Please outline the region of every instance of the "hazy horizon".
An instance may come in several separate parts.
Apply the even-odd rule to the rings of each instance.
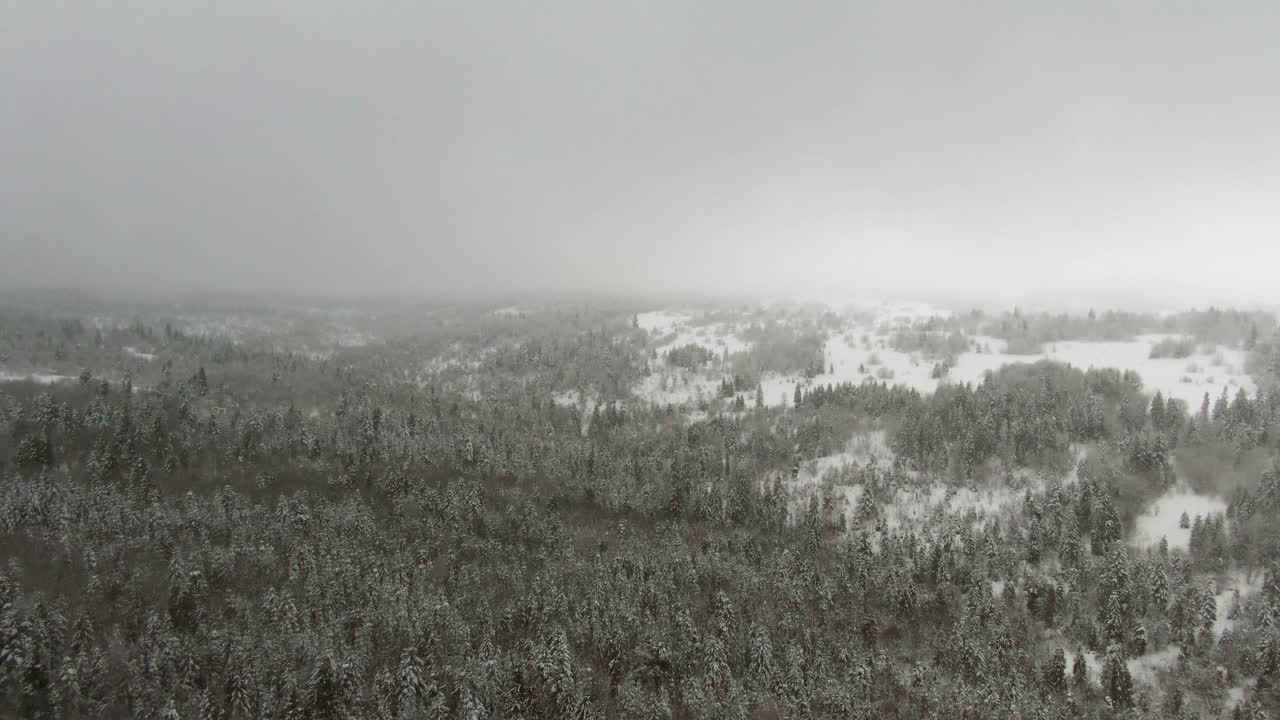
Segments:
[[[1273,48],[1280,6],[1079,3],[1047,9],[1009,2],[966,8],[939,3],[788,5],[759,2],[615,3],[607,10],[561,2],[522,5],[290,6],[237,0],[215,6],[14,2],[0,8],[0,279],[8,290],[49,287],[148,293],[200,292],[402,296],[584,293],[738,295],[822,293],[967,302],[1121,305],[1280,304],[1274,277],[1280,239],[1280,50]]]

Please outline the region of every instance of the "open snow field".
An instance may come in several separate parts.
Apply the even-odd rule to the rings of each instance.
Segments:
[[[1008,365],[1050,360],[1069,364],[1080,369],[1105,368],[1137,371],[1148,394],[1160,393],[1185,402],[1188,412],[1197,412],[1206,393],[1215,401],[1224,391],[1232,398],[1240,387],[1254,395],[1257,386],[1245,372],[1245,352],[1237,349],[1201,346],[1188,358],[1151,358],[1152,347],[1173,335],[1141,335],[1127,342],[1066,341],[1046,344],[1038,354],[1009,354],[1004,340],[985,336],[969,336],[969,350],[960,354],[943,378],[933,378],[935,361],[918,352],[902,352],[889,347],[886,328],[908,328],[931,317],[945,317],[949,311],[918,303],[855,303],[844,305],[846,326],[829,334],[823,349],[828,371],[807,381],[797,374],[766,373],[761,379],[765,405],[776,407],[791,403],[796,385],[806,386],[877,381],[914,388],[923,394],[933,392],[941,382],[980,384],[987,373]],[[659,404],[690,405],[715,396],[720,382],[732,369],[720,364],[726,353],[730,355],[751,348],[729,323],[698,324],[694,314],[670,310],[639,313],[637,325],[661,341],[653,375],[637,385],[635,392],[641,399]],[[707,369],[696,373],[666,367],[660,356],[673,348],[688,344],[703,346],[716,357]]]
[[[1221,347],[1207,352],[1198,352],[1187,358],[1149,358],[1151,348],[1167,335],[1147,335],[1130,342],[1064,342],[1047,345],[1044,357],[1074,365],[1083,369],[1111,367],[1136,370],[1148,392],[1161,391],[1167,398],[1171,397],[1186,401],[1190,413],[1198,410],[1205,392],[1214,400],[1225,390],[1233,397],[1238,387],[1244,387],[1251,395],[1257,391],[1255,385],[1245,373],[1245,351]]]
[[[704,400],[709,400],[716,397],[722,375],[718,373],[693,373],[680,368],[670,368],[660,367],[654,369],[652,374],[635,385],[632,389],[635,395],[643,401],[662,406],[669,404],[679,406],[695,406]]]
[[[492,315],[503,317],[524,317],[530,313],[519,306],[507,306],[490,311]]]
[[[1170,549],[1188,550],[1191,530],[1178,527],[1180,519],[1184,511],[1193,522],[1198,515],[1203,519],[1226,512],[1227,504],[1223,499],[1214,496],[1198,494],[1184,487],[1176,487],[1168,491],[1149,506],[1145,512],[1137,518],[1135,531],[1130,543],[1142,548],[1151,548],[1158,545],[1162,537],[1166,538]]]
[[[1005,353],[1005,343],[997,338],[972,337],[978,346],[988,348],[990,352],[964,352],[942,381],[931,377],[934,363],[917,353],[905,353],[885,347],[867,348],[853,338],[859,333],[855,332],[828,338],[825,348],[828,363],[835,371],[813,378],[815,384],[858,382],[881,373],[890,375],[882,381],[912,387],[923,393],[933,392],[941,381],[982,383],[986,373],[1010,364],[1031,363],[1046,359],[1066,363],[1081,369],[1108,368],[1138,371],[1147,392],[1161,391],[1165,396],[1183,400],[1191,413],[1198,410],[1205,392],[1214,400],[1225,390],[1233,396],[1240,386],[1250,393],[1256,392],[1253,382],[1244,372],[1244,351],[1221,348],[1184,359],[1148,357],[1159,336],[1144,336],[1129,342],[1060,342],[1047,345],[1041,354],[1017,355]],[[799,378],[787,378],[794,384]]]
[[[130,346],[123,347],[124,352],[134,358],[148,362],[156,360],[157,354],[146,352],[141,351],[134,347]]]
[[[1150,686],[1157,684],[1157,673],[1174,668],[1180,651],[1179,645],[1171,644],[1159,650],[1128,659],[1125,664],[1135,682]],[[1097,685],[1101,683],[1105,658],[1094,652],[1085,650],[1083,654],[1086,664],[1088,678],[1092,684]],[[1074,652],[1071,648],[1063,648],[1067,655],[1066,676],[1070,679]]]
[[[976,526],[1000,519],[1020,510],[1028,491],[1039,493],[1046,489],[1046,479],[1030,471],[1018,470],[1013,485],[994,479],[978,486],[959,487],[937,482],[917,486],[897,488],[888,502],[877,501],[877,513],[888,530],[920,531],[928,527],[940,518],[956,518]],[[803,511],[810,495],[829,486],[835,497],[844,499],[842,510],[852,527],[857,518],[859,504],[866,489],[860,481],[860,471],[871,466],[886,471],[893,465],[894,456],[883,430],[855,433],[842,452],[802,462],[796,479],[786,481],[793,511]],[[1075,473],[1074,469],[1062,479],[1064,483]]]
[[[696,405],[716,397],[720,383],[732,371],[723,362],[724,357],[748,349],[751,345],[737,336],[734,328],[722,323],[696,325],[693,316],[684,312],[656,311],[637,314],[637,325],[662,342],[656,346],[657,360],[651,362],[651,375],[638,383],[632,390],[641,400],[659,405],[671,404],[681,406]],[[707,368],[697,372],[667,365],[663,356],[672,349],[690,344],[701,346],[714,356]],[[754,403],[754,398],[748,398],[749,403]]]
[[[54,374],[42,373],[14,374],[6,371],[0,370],[0,382],[16,382],[27,381],[45,385],[50,385],[61,382],[67,382],[77,379],[70,376]]]
[[[710,351],[717,356],[721,356],[726,350],[730,354],[740,352],[749,348],[751,344],[740,339],[735,333],[735,329],[722,323],[697,325],[693,316],[683,313],[659,311],[655,312],[640,313],[637,317],[637,324],[656,338],[665,338],[664,342],[658,346],[657,351],[660,357],[673,348],[691,344],[698,345]]]
[[[1225,582],[1219,585],[1215,597],[1217,608],[1217,616],[1214,627],[1215,636],[1220,638],[1225,631],[1234,627],[1235,623],[1234,614],[1242,610],[1249,597],[1259,592],[1262,587],[1263,573],[1256,573],[1252,579],[1247,578],[1243,570],[1235,569],[1230,572]]]

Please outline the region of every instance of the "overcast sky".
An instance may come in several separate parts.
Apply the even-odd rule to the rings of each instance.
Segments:
[[[0,278],[4,284],[256,291],[719,290],[818,288],[862,291],[1150,295],[1190,301],[1280,301],[1280,2],[773,2],[709,0],[372,2],[8,0],[0,4]]]

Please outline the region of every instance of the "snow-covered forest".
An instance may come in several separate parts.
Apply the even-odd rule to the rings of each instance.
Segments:
[[[1280,695],[1280,340],[1274,313],[1211,308],[1167,314],[953,313],[923,306],[752,304],[657,307],[617,302],[590,304],[334,306],[97,303],[7,300],[0,312],[0,717],[53,718],[1114,718],[1277,717]]]

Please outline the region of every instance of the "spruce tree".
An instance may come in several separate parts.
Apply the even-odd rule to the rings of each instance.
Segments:
[[[1086,686],[1088,682],[1088,669],[1086,660],[1082,649],[1076,653],[1073,659],[1072,668],[1072,685],[1078,688],[1082,688]]]
[[[1105,687],[1107,697],[1117,710],[1125,710],[1133,706],[1133,681],[1124,658],[1117,647],[1111,646],[1108,651],[1104,674],[1107,680]]]
[[[1166,426],[1166,405],[1162,393],[1157,391],[1151,403],[1150,410],[1150,417],[1152,426],[1158,430],[1163,430]]]
[[[1046,688],[1052,692],[1064,692],[1067,687],[1067,672],[1065,652],[1062,648],[1058,648],[1046,666],[1044,679]]]

